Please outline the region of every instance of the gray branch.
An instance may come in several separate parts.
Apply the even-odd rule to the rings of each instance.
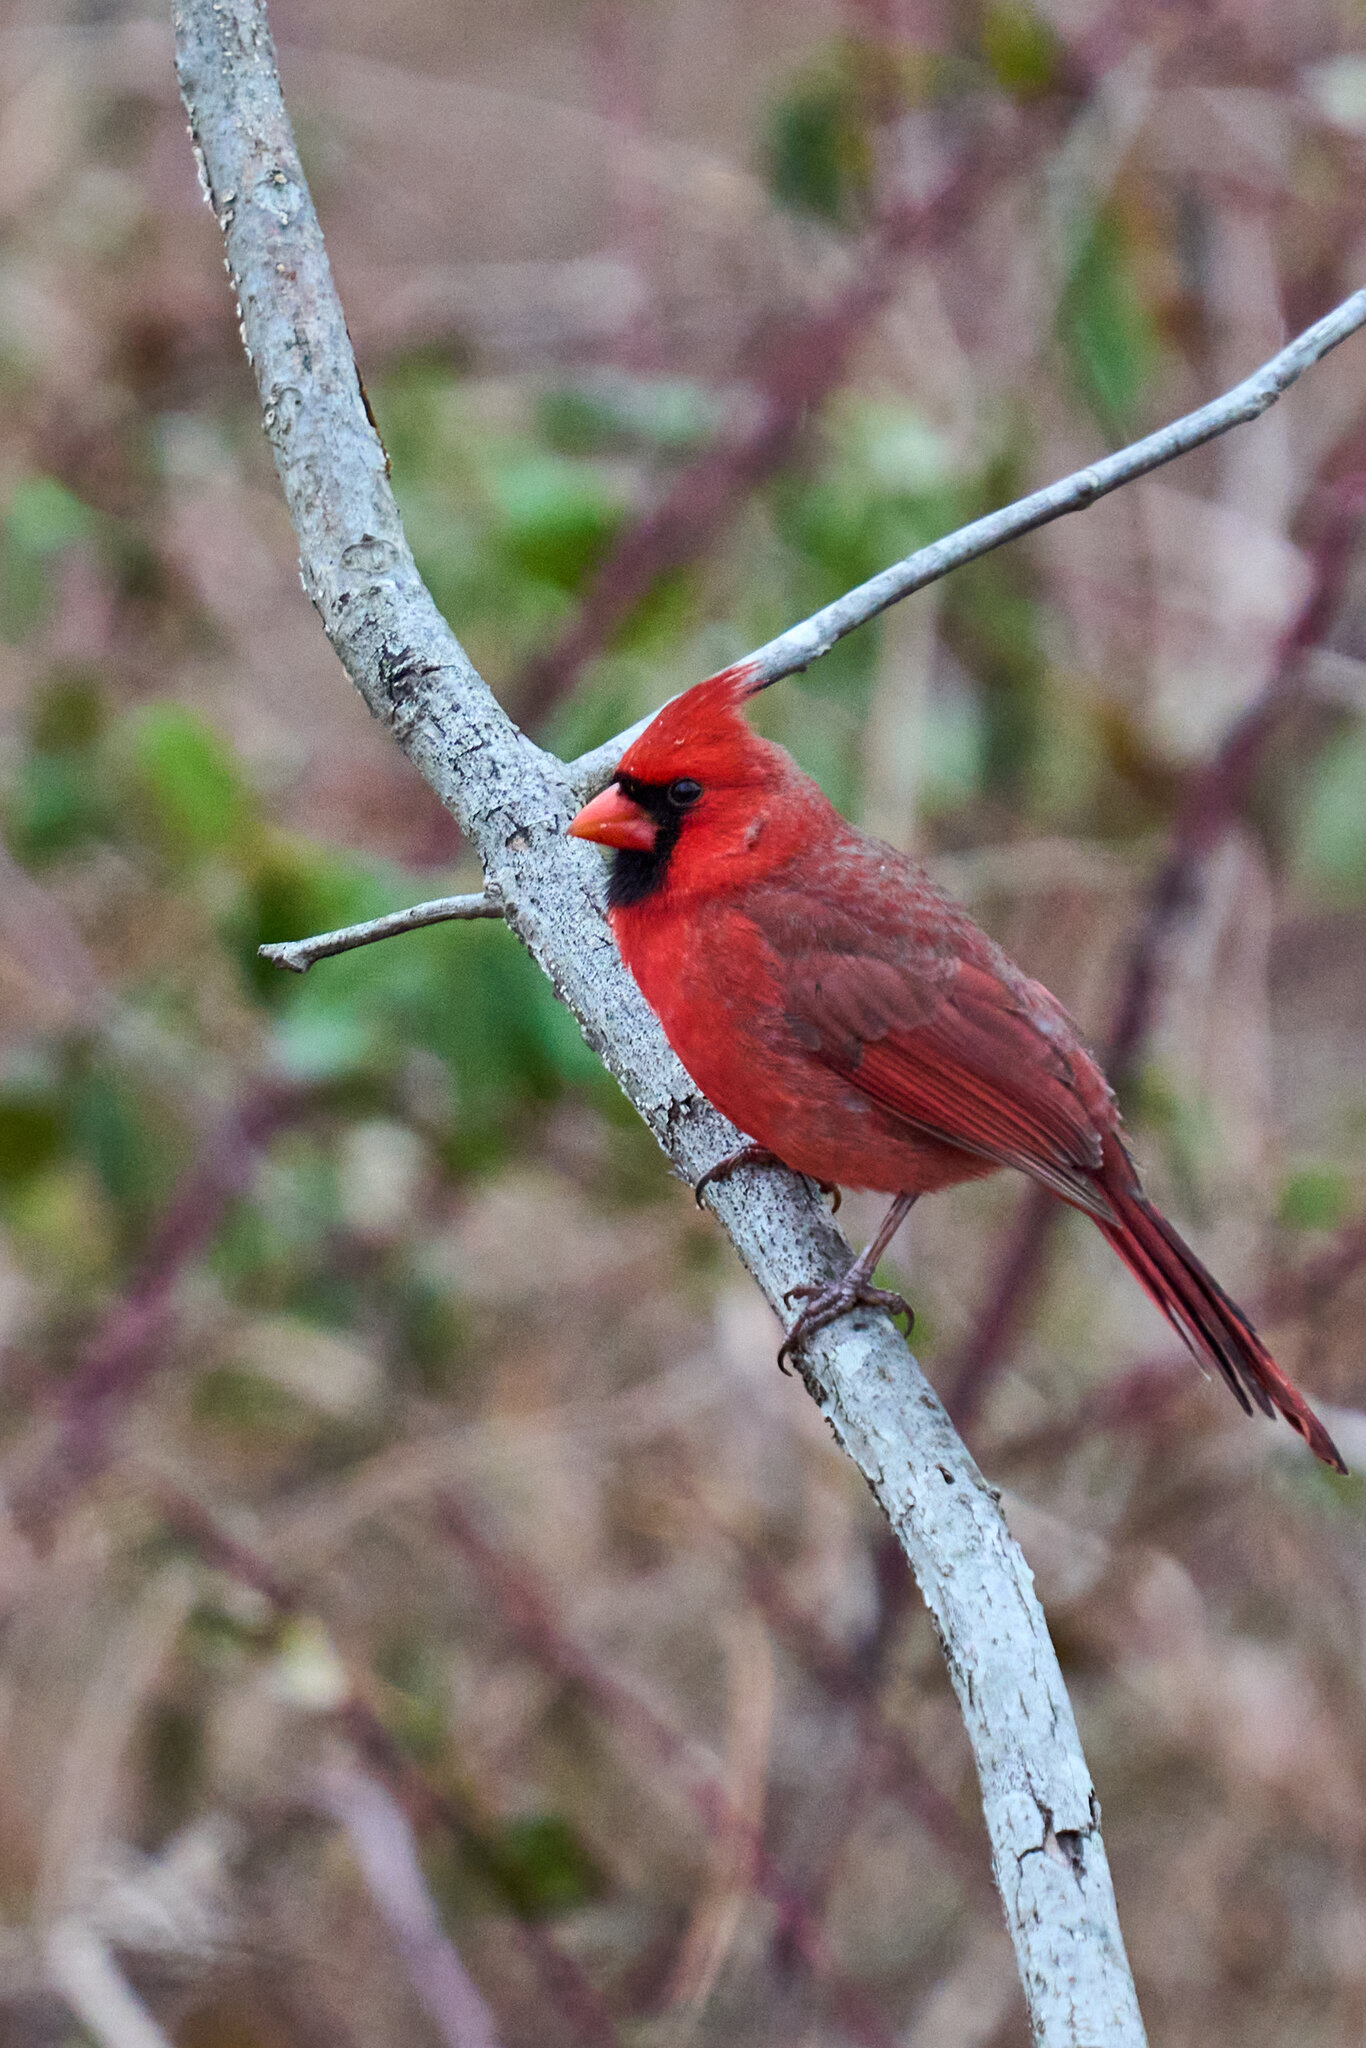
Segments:
[[[307,938],[262,945],[258,949],[259,956],[289,971],[304,974],[319,960],[374,943],[386,938],[445,921],[502,918],[504,914],[501,902],[487,892],[433,899],[357,924]]]
[[[1366,324],[1366,289],[1359,290],[1329,312],[1232,390],[1138,442],[987,515],[912,553],[771,640],[743,659],[764,687],[809,666],[843,638],[899,601],[999,547],[1068,514],[1089,507],[1100,498],[1239,426],[1259,418],[1311,367]],[[623,753],[650,720],[644,719],[580,757],[569,766],[575,790],[586,799],[606,785]]]
[[[841,639],[895,603],[959,567],[1065,515],[1086,508],[1107,494],[1242,424],[1258,419],[1306,371],[1366,323],[1366,289],[1361,289],[1333,309],[1232,390],[1142,440],[978,520],[904,558],[761,647],[747,660],[767,685],[806,667]]]
[[[221,228],[267,429],[299,542],[304,585],[353,681],[471,838],[506,915],[679,1170],[691,1181],[736,1145],[739,1136],[695,1092],[617,956],[604,920],[598,856],[564,835],[576,801],[570,773],[513,728],[468,660],[417,575],[388,483],[384,453],[368,416],[319,229],[282,102],[265,13],[258,0],[184,0],[177,22],[178,73],[209,198]],[[1138,2048],[1145,2038],[1121,1938],[1093,1789],[1030,1572],[988,1487],[901,1339],[886,1317],[863,1310],[819,1334],[802,1357],[807,1387],[888,1514],[937,1624],[978,1767],[995,1871],[1037,2041],[1047,2048]],[[743,1171],[708,1195],[746,1265],[776,1308],[796,1282],[833,1277],[850,1263],[849,1247],[799,1177],[768,1169]]]
[[[336,1763],[320,1772],[316,1788],[317,1803],[344,1827],[370,1895],[394,1936],[414,1990],[448,2048],[498,2048],[497,2033],[485,2001],[445,1933],[424,1879],[417,1849],[407,1818],[388,1788],[358,1770]]]
[[[85,2029],[102,2048],[173,2048],[172,2042],[131,1987],[103,1936],[78,1919],[66,1916],[48,1929],[44,1945],[50,1976]]]

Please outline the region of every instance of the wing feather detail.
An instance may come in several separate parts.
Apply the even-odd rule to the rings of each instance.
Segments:
[[[880,1106],[921,1133],[981,1157],[1021,1169],[1102,1221],[1113,1221],[1112,1207],[1094,1178],[1101,1165],[1104,1130],[1118,1127],[1110,1091],[1066,1014],[1047,991],[1024,975],[959,910],[934,893],[929,919],[890,930],[819,916],[813,930],[809,897],[773,901],[759,920],[782,962],[785,1006],[791,1029],[814,1056]],[[800,947],[792,944],[799,915],[804,924]]]

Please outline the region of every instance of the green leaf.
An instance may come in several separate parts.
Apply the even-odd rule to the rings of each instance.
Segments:
[[[553,1813],[523,1816],[505,1823],[489,1843],[489,1852],[500,1883],[523,1917],[533,1919],[571,1910],[602,1892],[603,1876],[569,1821]]]
[[[1061,47],[1052,26],[1024,0],[991,0],[983,15],[980,31],[981,56],[996,83],[1011,97],[1024,102],[1042,95],[1055,85],[1060,69]]]
[[[1041,717],[1047,663],[1040,642],[1040,609],[1033,595],[1027,558],[1001,554],[967,566],[945,586],[941,618],[944,637],[978,687],[983,715],[980,761],[982,783],[989,794],[1018,802],[1047,737]]]
[[[706,444],[721,423],[722,408],[717,396],[702,385],[688,379],[632,377],[620,372],[601,372],[588,379],[542,393],[537,408],[537,424],[548,442],[562,454],[589,454],[639,446],[681,455]]]
[[[145,709],[126,728],[128,798],[138,807],[132,822],[176,864],[193,864],[238,839],[252,814],[230,747],[198,713],[180,705],[164,702]]]
[[[400,1287],[395,1298],[397,1346],[402,1363],[410,1369],[425,1395],[448,1398],[470,1359],[469,1334],[464,1317],[451,1296],[449,1284],[412,1275]]]
[[[1324,748],[1315,766],[1300,823],[1295,865],[1304,878],[1333,895],[1353,902],[1366,895],[1366,730],[1357,725]]]
[[[27,864],[41,864],[101,834],[108,823],[107,808],[88,764],[76,755],[38,752],[21,761],[5,804],[6,838],[16,857]]]
[[[87,1162],[58,1155],[11,1190],[6,1202],[6,1216],[13,1242],[24,1265],[75,1297],[96,1284],[106,1284],[116,1253],[116,1234],[109,1204]]]
[[[42,862],[106,832],[110,821],[104,774],[97,747],[105,728],[105,709],[97,676],[82,667],[58,667],[33,694],[27,709],[27,735],[30,751],[19,759],[4,802],[6,838],[17,858],[29,863]]]
[[[51,555],[73,542],[88,537],[94,527],[94,515],[84,503],[55,479],[41,474],[23,479],[12,494],[4,519],[5,541],[33,556]]]
[[[1149,376],[1157,353],[1156,326],[1141,297],[1121,219],[1113,207],[1100,212],[1082,245],[1063,292],[1059,314],[1059,330],[1076,385],[1108,432],[1119,433],[1130,417]]]
[[[67,1143],[65,1106],[55,1090],[17,1084],[0,1093],[0,1191],[20,1186],[54,1161]]]
[[[1330,1166],[1315,1165],[1303,1168],[1291,1174],[1282,1185],[1278,1213],[1279,1221],[1289,1228],[1299,1230],[1332,1229],[1344,1221],[1353,1208],[1353,1190],[1349,1176]]]
[[[963,506],[948,445],[913,408],[887,398],[856,398],[845,393],[830,403],[822,422],[822,461],[814,474],[793,470],[777,480],[771,497],[782,539],[825,573],[820,587],[811,594],[816,604],[862,580],[954,525]]]
[[[196,1379],[191,1399],[191,1414],[197,1424],[274,1447],[304,1441],[313,1431],[314,1420],[309,1410],[297,1397],[263,1375],[226,1364],[203,1372]]]
[[[316,1142],[297,1134],[277,1140],[257,1181],[252,1199],[235,1202],[215,1239],[211,1255],[212,1267],[233,1300],[267,1311],[297,1316],[330,1328],[353,1326],[362,1297],[356,1270],[337,1271],[334,1247],[341,1216],[334,1161]]]
[[[53,754],[87,754],[103,734],[107,723],[106,708],[97,672],[78,665],[58,667],[33,695],[27,713],[28,742],[35,751]]]
[[[500,548],[510,560],[528,574],[573,591],[604,554],[620,522],[623,508],[614,500],[601,477],[589,465],[533,448],[504,451],[493,474],[492,493],[498,517],[496,533]]]
[[[24,478],[13,491],[0,526],[0,634],[15,642],[40,622],[50,598],[49,564],[64,548],[87,537],[94,529],[96,516],[55,478],[41,475]]]
[[[143,1214],[153,1201],[162,1178],[157,1169],[160,1149],[155,1141],[149,1103],[142,1102],[119,1077],[93,1070],[83,1075],[73,1088],[70,1109],[72,1138],[79,1152],[89,1160],[107,1194],[118,1207]]]
[[[770,111],[765,153],[767,181],[776,201],[793,212],[851,227],[867,217],[872,187],[873,151],[870,130],[870,98],[857,45],[842,42],[816,59]]]

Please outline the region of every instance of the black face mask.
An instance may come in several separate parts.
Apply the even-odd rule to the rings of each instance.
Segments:
[[[654,846],[648,850],[627,848],[614,851],[608,882],[609,908],[627,908],[645,900],[661,888],[687,812],[702,794],[701,786],[690,778],[679,778],[668,784],[646,784],[629,775],[616,778],[619,789],[649,817],[656,829]]]

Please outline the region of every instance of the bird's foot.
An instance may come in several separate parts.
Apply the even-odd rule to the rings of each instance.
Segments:
[[[742,1167],[770,1165],[783,1166],[787,1163],[771,1149],[752,1143],[747,1143],[704,1171],[694,1187],[695,1200],[700,1208],[704,1190],[711,1184],[725,1179]],[[836,1185],[830,1182],[821,1181],[816,1184],[823,1195],[833,1196],[832,1213],[838,1210],[841,1198],[840,1191]]]
[[[728,1178],[736,1171],[746,1166],[779,1165],[785,1164],[772,1150],[754,1143],[747,1143],[724,1157],[702,1173],[694,1187],[695,1200],[700,1208],[705,1189],[710,1185]]]
[[[805,1302],[778,1351],[778,1365],[785,1372],[789,1371],[788,1360],[815,1334],[843,1315],[861,1306],[884,1309],[893,1315],[904,1314],[907,1319],[907,1335],[914,1326],[914,1311],[899,1293],[873,1286],[868,1272],[860,1270],[857,1260],[841,1280],[822,1284],[801,1283],[788,1290],[784,1298],[789,1303],[804,1298]]]

